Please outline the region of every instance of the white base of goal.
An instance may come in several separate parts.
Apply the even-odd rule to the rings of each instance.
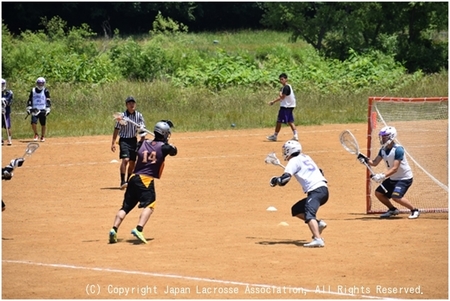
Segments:
[[[378,153],[380,146],[378,135],[379,130],[386,125],[393,126],[397,129],[397,142],[405,148],[408,162],[412,169],[413,175],[413,183],[407,192],[405,196],[410,202],[422,212],[448,212],[448,97],[420,98],[404,98],[370,97],[368,115],[367,153],[370,158],[374,159]],[[374,191],[379,185],[370,180],[369,174],[367,174],[366,183],[366,213],[382,213],[388,210],[376,197]],[[381,163],[373,171],[377,173],[386,171],[386,165]],[[392,200],[390,201],[402,212],[411,212]]]

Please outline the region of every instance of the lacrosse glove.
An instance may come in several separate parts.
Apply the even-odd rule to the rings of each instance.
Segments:
[[[46,107],[45,112],[45,116],[49,115],[51,110],[50,107]]]
[[[357,159],[359,160],[361,164],[368,163],[369,159],[368,157],[361,153],[358,153]]]
[[[26,107],[26,110],[28,114],[31,114],[32,107],[31,106],[27,106],[29,107]]]
[[[382,183],[386,178],[384,173],[378,173],[380,174],[376,174],[372,176],[372,180],[373,180],[377,183]]]

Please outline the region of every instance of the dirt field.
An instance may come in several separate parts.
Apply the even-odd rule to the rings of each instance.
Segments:
[[[423,213],[418,220],[409,220],[406,213],[389,220],[380,220],[378,215],[365,215],[365,169],[339,145],[338,136],[343,129],[350,129],[359,141],[365,141],[366,124],[298,127],[300,140],[305,153],[309,154],[323,170],[329,182],[330,200],[319,211],[318,216],[329,224],[324,233],[326,248],[309,249],[302,245],[312,239],[307,225],[290,215],[290,207],[304,195],[299,184],[293,179],[286,187],[269,187],[269,178],[283,173],[281,168],[263,163],[267,154],[274,150],[281,159],[281,145],[292,136],[288,127],[282,127],[279,142],[269,142],[265,139],[274,129],[241,130],[237,127],[224,132],[174,133],[170,141],[180,149],[177,157],[168,157],[162,178],[156,182],[157,203],[155,212],[144,230],[149,244],[141,244],[129,233],[136,225],[141,210],[137,208],[128,215],[118,232],[119,243],[108,244],[108,234],[116,213],[121,205],[124,191],[119,190],[119,173],[118,154],[110,151],[110,136],[71,138],[48,138],[28,161],[16,171],[13,180],[2,183],[2,197],[8,207],[2,214],[2,299],[306,299],[371,299],[394,298],[421,299],[448,299],[448,214]],[[13,158],[22,155],[28,140],[14,140],[13,146],[2,146],[2,167]],[[266,211],[270,205],[278,208],[275,212]]]

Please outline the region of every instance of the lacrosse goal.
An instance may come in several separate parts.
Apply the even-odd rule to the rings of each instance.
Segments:
[[[378,136],[379,130],[386,125],[393,126],[397,129],[397,142],[404,146],[407,159],[412,169],[414,182],[405,196],[422,212],[448,212],[448,97],[414,98],[369,97],[368,106],[367,155],[373,159],[377,154],[380,148],[380,144]],[[375,197],[374,192],[378,184],[371,181],[369,172],[367,172],[366,181],[366,213],[381,213],[387,210],[383,204]],[[373,171],[377,173],[385,171],[387,166],[380,163]],[[409,213],[408,209],[400,206],[399,211]]]

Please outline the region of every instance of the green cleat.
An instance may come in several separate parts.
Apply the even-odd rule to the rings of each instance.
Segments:
[[[147,241],[142,232],[140,232],[135,228],[131,231],[131,235],[132,234],[141,241],[146,244],[147,244]]]
[[[113,229],[111,229],[109,233],[109,242],[112,243],[117,243],[117,234],[115,230]]]

